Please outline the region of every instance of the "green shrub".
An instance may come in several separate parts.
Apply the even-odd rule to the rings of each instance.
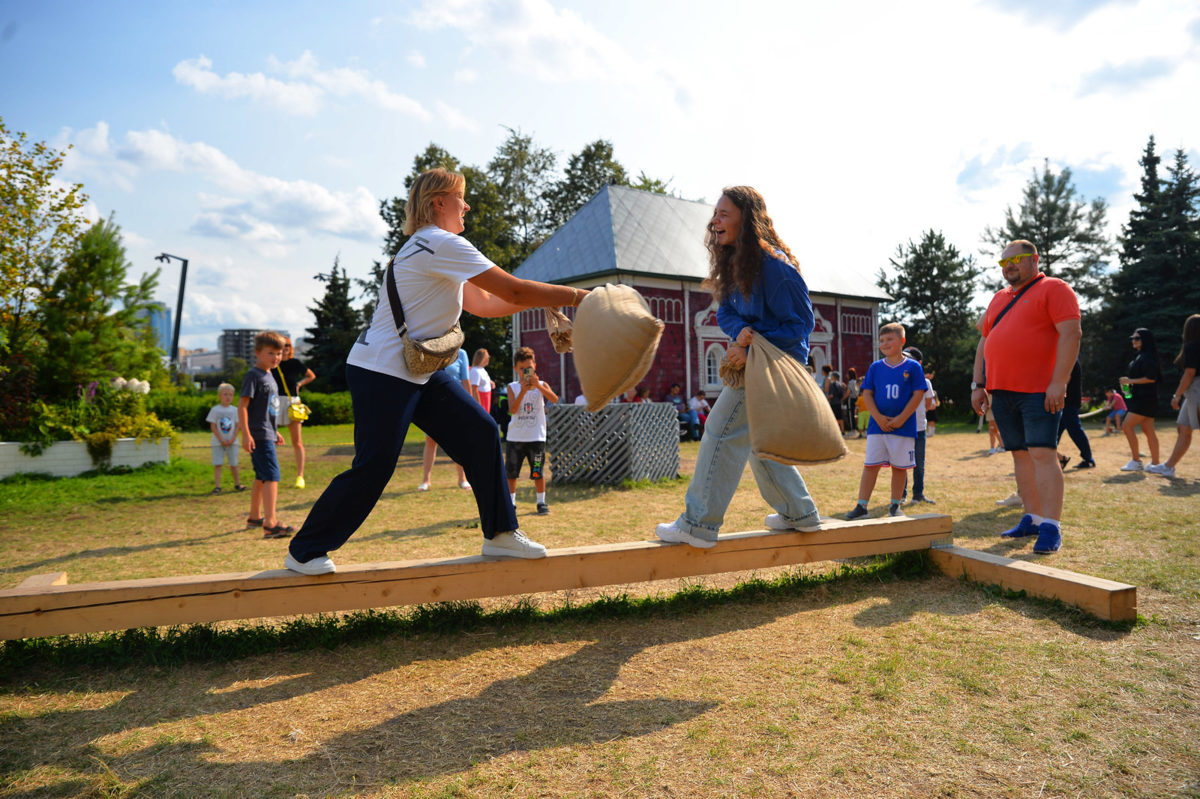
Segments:
[[[147,407],[161,419],[168,421],[176,429],[182,431],[201,431],[209,429],[209,425],[205,420],[211,407],[219,403],[215,390],[207,394],[193,394],[180,391],[169,391],[154,392],[147,397]]]
[[[348,391],[332,393],[302,393],[302,401],[310,407],[312,413],[306,424],[328,425],[353,423],[352,402]]]

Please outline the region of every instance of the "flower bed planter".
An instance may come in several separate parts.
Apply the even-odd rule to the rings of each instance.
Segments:
[[[20,442],[0,442],[0,479],[19,473],[46,474],[57,477],[73,476],[96,468],[85,443],[76,441],[59,441],[49,446],[38,456],[30,456],[20,450]],[[131,468],[154,462],[169,463],[169,438],[164,438],[154,441],[124,438],[114,441],[109,467],[127,466]]]

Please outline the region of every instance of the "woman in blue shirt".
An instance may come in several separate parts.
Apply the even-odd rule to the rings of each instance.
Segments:
[[[794,257],[775,231],[761,194],[749,186],[725,188],[706,230],[711,265],[707,285],[718,303],[717,322],[734,343],[727,349],[727,358],[736,366],[745,366],[747,347],[755,335],[761,335],[801,363],[806,363],[814,318],[808,290]],[[796,467],[752,456],[744,388],[724,387],[712,409],[701,441],[696,468],[686,496],[684,512],[673,522],[657,525],[656,534],[663,541],[687,543],[698,548],[714,547],[724,516],[748,460],[762,497],[777,511],[766,518],[767,527],[778,530],[818,528],[819,513]]]

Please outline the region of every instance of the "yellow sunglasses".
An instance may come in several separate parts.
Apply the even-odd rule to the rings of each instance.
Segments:
[[[1033,257],[1033,253],[1023,253],[1016,255],[1009,258],[1001,259],[998,262],[1003,268],[1011,265],[1019,265],[1023,259]]]

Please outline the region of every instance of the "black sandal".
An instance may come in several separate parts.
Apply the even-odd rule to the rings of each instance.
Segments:
[[[296,532],[294,527],[286,525],[280,524],[274,527],[270,527],[264,526],[264,539],[270,539],[289,538]]]
[[[246,527],[262,527],[264,523],[263,518],[246,518]]]

